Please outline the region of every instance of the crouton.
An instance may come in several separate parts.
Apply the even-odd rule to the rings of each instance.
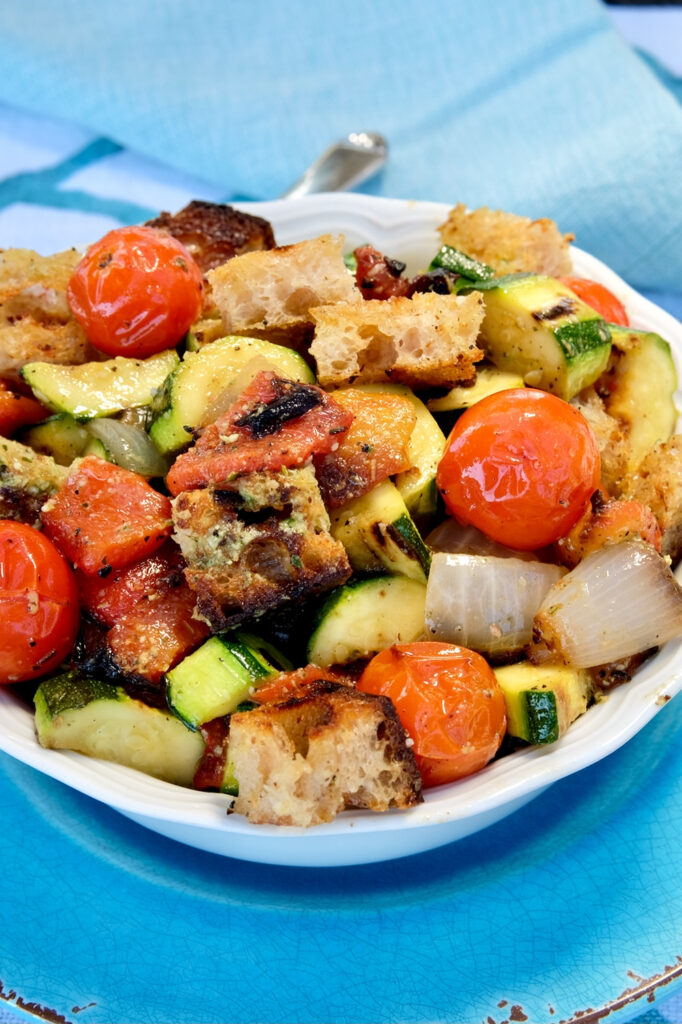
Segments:
[[[516,272],[528,271],[555,276],[571,274],[572,266],[569,244],[573,236],[561,234],[553,221],[546,218],[535,220],[502,211],[494,211],[484,207],[469,211],[461,202],[451,210],[446,221],[439,229],[443,244],[449,245],[493,267],[498,275]]]
[[[330,821],[344,809],[364,808],[377,811],[414,806],[422,800],[422,782],[411,747],[390,699],[366,694],[335,682],[312,683],[304,696],[230,716],[228,756],[240,789],[232,810],[247,816],[252,823],[306,827]]]
[[[682,434],[676,434],[667,440],[658,442],[644,458],[635,474],[624,482],[623,497],[647,504],[656,517],[662,532],[661,553],[670,557],[673,564],[677,563],[682,555]]]
[[[607,413],[603,400],[591,386],[579,394],[571,402],[583,415],[593,430],[599,447],[601,463],[601,483],[608,493],[614,496],[620,495],[630,455],[630,450],[626,433],[621,423]]]
[[[16,520],[37,527],[41,524],[40,511],[44,503],[60,488],[68,473],[67,467],[59,466],[51,456],[36,453],[33,449],[16,441],[0,438],[0,518]]]
[[[205,273],[235,257],[247,252],[271,249],[276,245],[272,225],[263,218],[239,211],[228,205],[195,200],[173,215],[164,211],[157,217],[147,222],[147,226],[162,230],[178,239],[189,251],[200,268]]]
[[[74,249],[44,258],[32,250],[20,249],[0,250],[0,375],[13,376],[27,362],[35,360],[66,364],[83,362],[93,357],[83,330],[73,317],[67,301],[66,291],[69,280],[82,255]]]
[[[257,336],[283,342],[290,336],[295,345],[308,340],[312,333],[311,306],[342,301],[360,304],[363,300],[343,261],[342,239],[326,235],[264,252],[251,252],[237,257],[207,274],[214,302],[221,316],[225,333]]]
[[[219,490],[212,487],[181,492],[173,501],[174,534],[187,564],[185,575],[190,587],[197,593],[197,612],[216,631],[224,631],[253,616],[286,603],[319,593],[346,581],[352,572],[344,548],[329,533],[329,518],[323,504],[312,467],[274,473],[262,472],[238,475]]]
[[[477,346],[476,341],[484,312],[482,296],[478,291],[464,297],[431,293],[415,294],[414,298],[398,297],[379,302],[365,302],[360,305],[340,302],[334,305],[317,306],[310,310],[316,326],[309,354],[316,360],[318,379],[323,386],[338,387],[356,382],[399,382],[415,387],[441,386],[452,387],[456,384],[474,382],[476,362],[485,355]]]

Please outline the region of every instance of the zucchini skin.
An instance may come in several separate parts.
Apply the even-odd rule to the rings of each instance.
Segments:
[[[307,655],[310,662],[321,667],[343,664],[374,655],[394,643],[408,643],[425,637],[424,610],[426,594],[426,584],[407,577],[382,575],[370,578],[354,580],[332,592],[317,613],[312,634],[308,644]]]
[[[101,700],[118,701],[124,699],[125,694],[119,687],[98,678],[75,671],[71,671],[52,678],[39,686],[34,699],[35,704],[41,716],[46,719],[53,719],[66,712],[80,709],[93,702]]]
[[[495,277],[495,270],[481,261],[449,245],[443,245],[431,261],[428,270],[443,269],[459,275],[470,282],[476,282],[477,286],[481,282],[488,281]]]
[[[116,686],[80,672],[72,671],[40,682],[34,698],[36,730],[39,742],[44,748],[72,750],[85,755],[113,762],[182,786],[192,787],[195,772],[204,750],[204,741],[200,734],[192,732],[170,713],[143,703]]]
[[[495,675],[504,695],[507,706],[507,733],[532,745],[553,743],[560,739],[569,727],[587,708],[593,693],[593,683],[591,677],[585,670],[556,665],[536,666],[526,661],[494,669]]]
[[[522,695],[525,738],[532,745],[556,742],[559,737],[560,733],[555,692],[551,691],[529,690]]]
[[[594,383],[606,368],[611,351],[611,330],[605,321],[561,282],[543,275],[525,274],[489,280],[476,286],[483,296],[486,310],[481,332],[487,356],[499,369],[520,374],[527,385],[552,392],[568,401],[590,384]]]
[[[190,730],[196,730],[206,723],[234,712],[240,703],[247,699],[252,689],[279,671],[266,657],[263,645],[249,644],[241,634],[229,635],[214,635],[167,673],[165,679],[166,700],[170,709]]]
[[[146,359],[135,359],[121,356],[102,362],[91,362],[73,366],[58,365],[37,361],[26,363],[20,374],[41,402],[56,412],[67,413],[77,420],[82,421],[119,412],[129,408],[153,404],[163,390],[167,378],[180,360],[175,350],[168,350]]]

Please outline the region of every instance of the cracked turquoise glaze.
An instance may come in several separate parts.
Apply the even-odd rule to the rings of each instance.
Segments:
[[[682,701],[678,696],[626,746],[594,766],[560,782],[501,823],[430,853],[374,865],[312,870],[251,864],[194,850],[139,827],[117,813],[1,754],[0,982],[9,1009],[25,1006],[81,1024],[219,1024],[223,1022],[389,1022],[393,1024],[568,1021],[592,1009],[589,1019],[627,1020],[651,1010],[648,993],[664,999],[675,990],[682,963]]]

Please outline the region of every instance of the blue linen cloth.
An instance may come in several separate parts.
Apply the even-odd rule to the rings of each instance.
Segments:
[[[636,287],[677,291],[682,277],[682,108],[653,72],[618,35],[599,0],[500,0],[409,3],[405,0],[373,0],[372,4],[334,3],[330,0],[263,0],[256,5],[227,0],[123,0],[86,3],[81,0],[4,0],[0,17],[0,101],[31,112],[69,120],[132,150],[212,183],[224,198],[271,198],[282,192],[329,142],[354,130],[379,130],[391,141],[391,159],[384,173],[365,188],[375,194],[502,208],[534,217],[550,215],[564,231],[575,231],[577,244],[606,261]]]

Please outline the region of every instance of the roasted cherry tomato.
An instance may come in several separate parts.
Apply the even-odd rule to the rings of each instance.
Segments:
[[[9,520],[0,520],[0,614],[2,621],[0,648],[0,684],[13,683],[45,675],[55,670],[73,648],[79,625],[79,607],[76,583],[69,566],[48,538],[32,527]]]
[[[386,696],[392,700],[402,724],[414,742],[414,752],[425,786],[432,786],[450,782],[478,771],[494,756],[500,745],[506,729],[506,706],[504,696],[492,670],[481,655],[459,646],[434,641],[394,645],[375,656],[366,667],[357,685],[364,692]]]
[[[112,230],[88,250],[71,277],[67,293],[71,309],[93,346],[110,355],[143,358],[176,345],[196,318],[201,308],[203,281],[202,273],[186,248],[172,236],[153,228],[135,226]]]
[[[481,400],[464,413],[456,423],[437,471],[437,485],[450,512],[462,523],[474,525],[496,541],[521,550],[535,550],[553,542],[567,533],[583,513],[590,497],[599,485],[600,473],[599,449],[592,429],[579,411],[558,397],[539,390],[522,388],[499,392]]]
[[[583,301],[603,317],[607,322],[623,326],[629,326],[629,320],[624,306],[611,291],[601,284],[592,280],[575,277],[564,277],[559,280],[566,285]]]

